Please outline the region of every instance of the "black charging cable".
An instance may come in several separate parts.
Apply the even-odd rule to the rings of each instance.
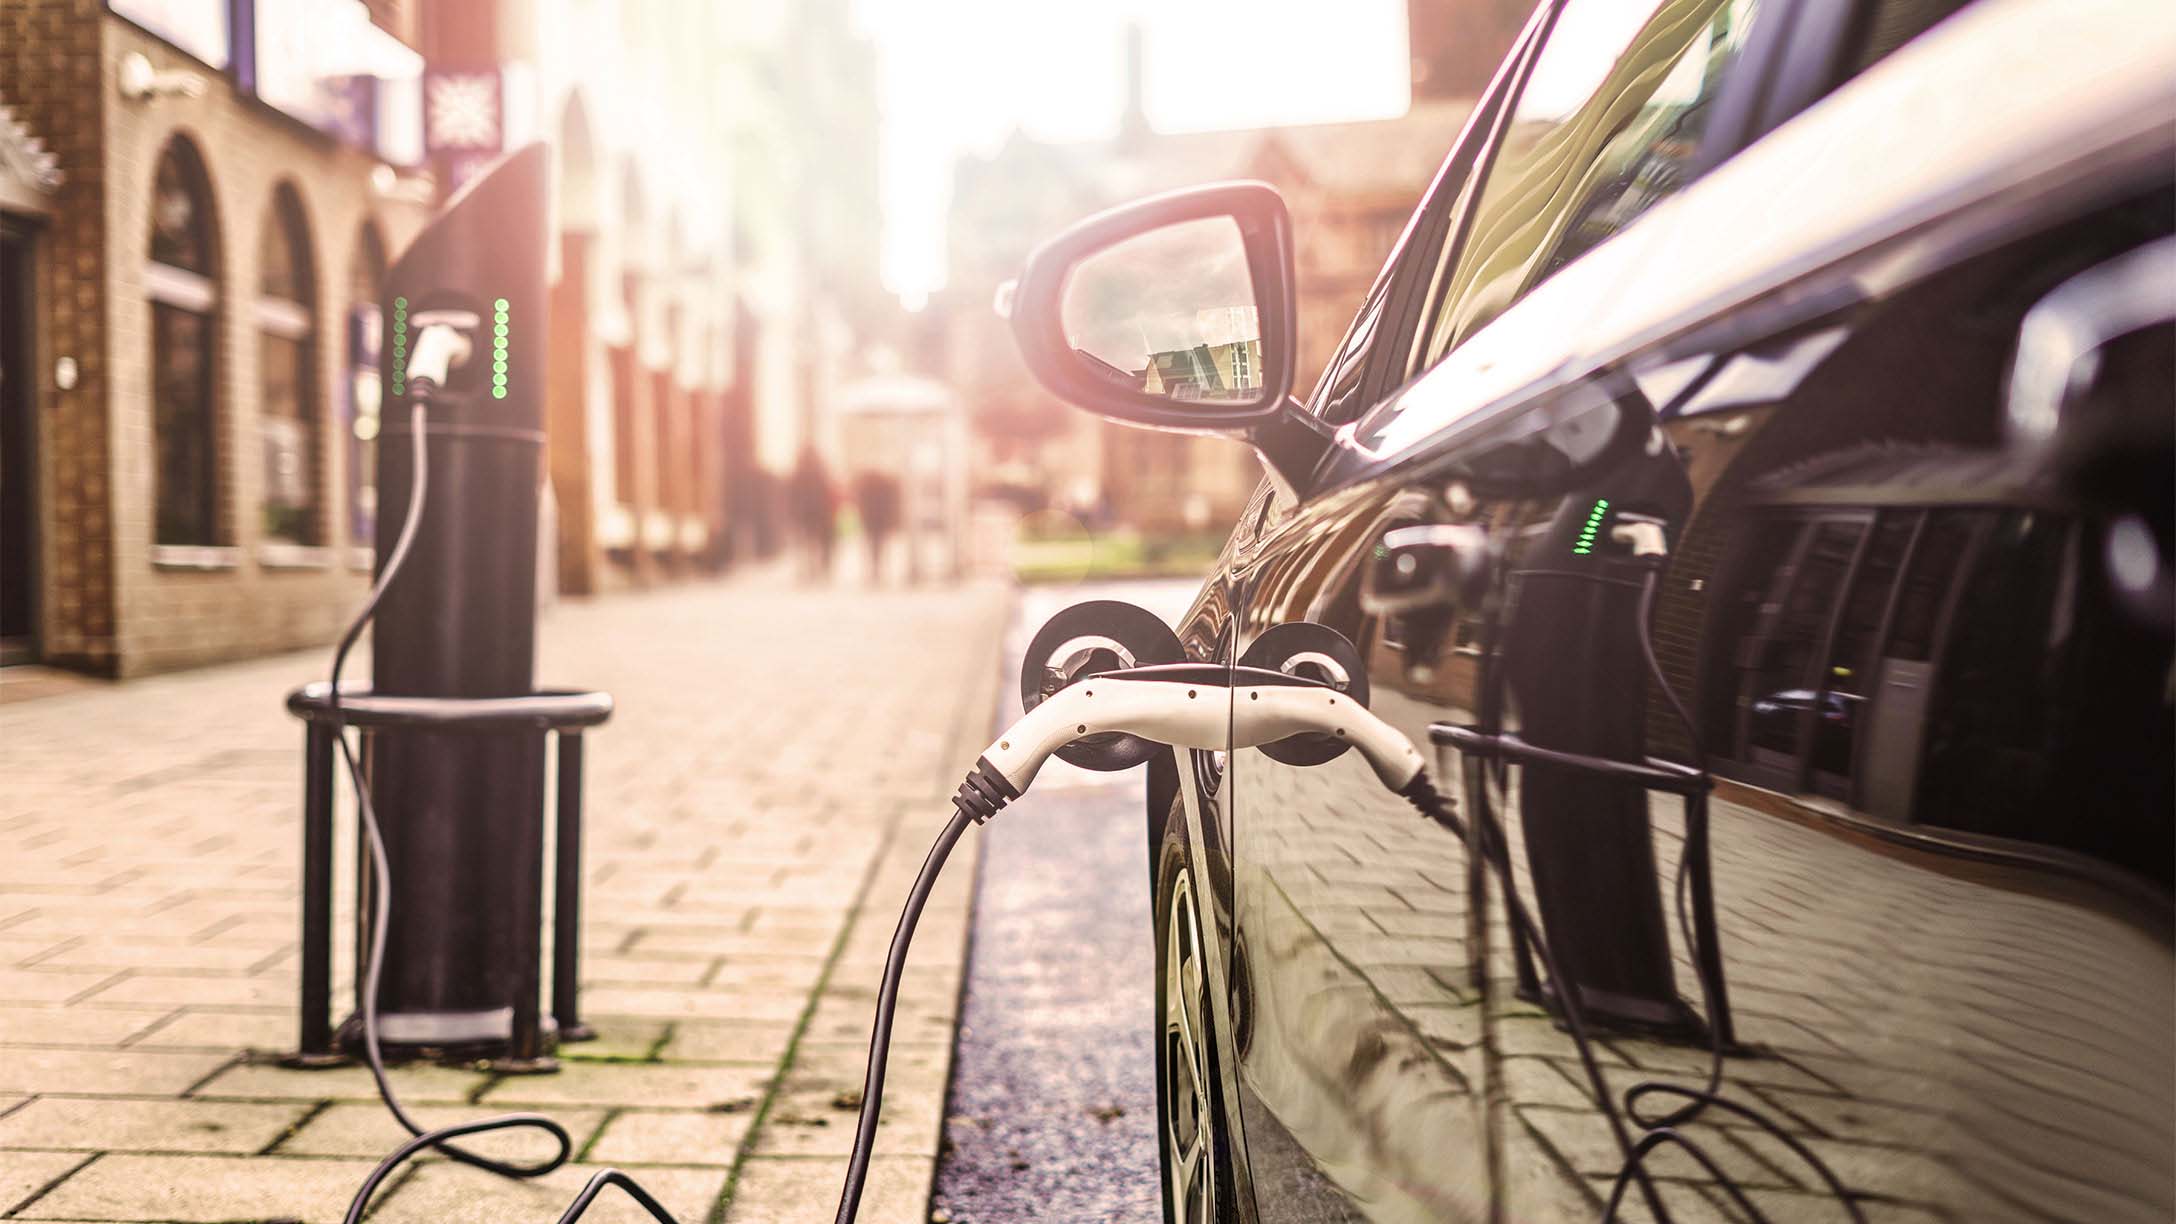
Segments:
[[[374,1167],[350,1203],[345,1224],[358,1224],[383,1181],[417,1153],[432,1149],[453,1160],[513,1179],[534,1179],[563,1168],[573,1153],[572,1135],[556,1120],[538,1113],[513,1113],[426,1130],[405,1110],[389,1080],[379,1036],[377,1006],[388,930],[393,882],[384,840],[362,764],[340,720],[340,680],[349,654],[409,557],[428,503],[428,438],[426,430],[426,395],[412,401],[410,416],[412,479],[403,525],[374,585],[340,639],[333,656],[327,705],[336,739],[356,796],[368,859],[371,918],[360,989],[361,1037],[365,1058],[382,1103],[412,1138]],[[556,1142],[557,1151],[547,1159],[528,1164],[496,1159],[451,1142],[466,1136],[519,1129],[542,1131]],[[561,1220],[568,1223],[578,1218],[604,1188],[618,1185],[663,1224],[677,1224],[649,1193],[620,1171],[610,1168],[595,1175]]]
[[[332,660],[328,710],[355,794],[370,865],[371,919],[361,983],[361,1035],[365,1056],[381,1100],[411,1138],[377,1164],[352,1198],[344,1224],[358,1224],[387,1178],[418,1153],[434,1150],[452,1159],[511,1179],[535,1179],[563,1168],[573,1153],[572,1135],[554,1119],[538,1113],[510,1113],[426,1130],[407,1113],[389,1081],[379,1037],[377,1003],[390,915],[392,880],[389,860],[361,762],[339,720],[340,680],[348,655],[406,561],[427,504],[428,459],[425,401],[419,397],[410,408],[413,478],[403,526],[373,588],[340,639]],[[1018,794],[987,762],[979,762],[954,799],[955,811],[932,847],[909,894],[892,941],[879,991],[859,1119],[839,1209],[841,1224],[852,1221],[858,1211],[874,1143],[899,988],[916,924],[948,856],[970,823],[981,823]],[[526,1164],[494,1159],[455,1144],[457,1138],[518,1129],[539,1130],[554,1139],[558,1149],[549,1159]],[[620,1169],[607,1168],[593,1175],[558,1220],[560,1224],[575,1224],[606,1189],[621,1189],[660,1224],[679,1223],[641,1184]]]

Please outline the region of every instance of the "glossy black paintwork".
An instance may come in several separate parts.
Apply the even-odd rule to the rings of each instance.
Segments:
[[[2077,496],[2003,443],[2004,388],[2023,313],[2070,275],[2168,232],[2169,190],[2150,179],[1952,249],[1938,268],[1808,314],[1748,314],[1614,357],[1617,393],[1647,395],[1664,418],[1653,443],[1558,497],[1490,496],[1472,450],[1423,441],[1395,461],[1354,454],[1305,496],[1248,513],[1184,629],[1191,657],[1231,659],[1271,627],[1306,620],[1338,629],[1366,658],[1375,711],[1423,743],[1431,725],[1498,718],[1533,741],[1617,757],[1691,759],[1698,739],[1718,780],[1712,814],[1717,919],[1738,1039],[1724,1087],[1812,1150],[1877,1218],[1908,1220],[2167,1220],[2176,1209],[2176,960],[2171,951],[2170,641],[2120,606],[2104,545],[2117,508]],[[1249,752],[1182,777],[1223,961],[1222,1013],[1240,1071],[1230,1088],[1254,1215],[1262,1220],[1593,1220],[1619,1161],[1563,1030],[1528,991],[1499,909],[1474,910],[1474,862],[1454,836],[1421,821],[1352,758],[1301,768]],[[1700,996],[1672,901],[1684,820],[1678,799],[1516,767],[1496,777],[1446,751],[1435,772],[1447,792],[1491,785],[1507,821],[1523,896],[1571,948],[1565,969],[1602,1020],[1600,1054],[1615,1092],[1646,1076],[1697,1083],[1704,1051],[1639,1024],[1644,1004],[1672,999],[1698,1018]],[[1506,552],[1492,600],[1435,615],[1376,618],[1361,611],[1359,576],[1384,531],[1419,522],[1476,524]],[[1725,1181],[1776,1219],[1845,1219],[1806,1164],[1752,1125],[1710,1127],[1720,1178],[1682,1159],[1655,1165],[1677,1219],[1728,1218]],[[1638,660],[1637,585],[1649,569],[1609,532],[1627,510],[1662,521],[1668,539],[1651,639],[1669,685],[1690,705],[1696,736],[1678,724]],[[2113,379],[2167,379],[2157,348],[2105,371]],[[1599,547],[1573,550],[1604,500]]]

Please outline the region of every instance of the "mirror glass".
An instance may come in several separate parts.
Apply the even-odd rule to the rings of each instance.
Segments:
[[[1120,385],[1171,401],[1253,407],[1263,397],[1263,352],[1258,309],[1242,234],[1232,217],[1218,216],[1180,222],[1143,233],[1088,256],[1073,268],[1065,287],[1060,315],[1068,344],[1092,370]]]

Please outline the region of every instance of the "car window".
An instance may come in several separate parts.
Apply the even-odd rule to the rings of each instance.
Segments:
[[[1544,280],[1624,228],[1688,182],[1714,101],[1737,58],[1761,0],[1568,0],[1533,62],[1466,224],[1466,239],[1447,246],[1445,263],[1437,270],[1428,322],[1417,337],[1413,373],[1429,366]]]

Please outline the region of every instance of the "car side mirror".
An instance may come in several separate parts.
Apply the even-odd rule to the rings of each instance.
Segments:
[[[1255,444],[1277,479],[1297,484],[1326,446],[1326,431],[1313,428],[1290,396],[1297,359],[1291,220],[1279,193],[1262,182],[1231,182],[1158,195],[1087,218],[1037,249],[1001,304],[1029,372],[1054,395],[1092,413],[1129,425],[1237,437]]]

